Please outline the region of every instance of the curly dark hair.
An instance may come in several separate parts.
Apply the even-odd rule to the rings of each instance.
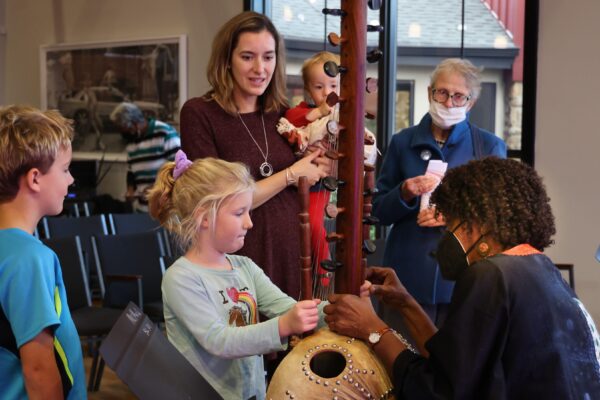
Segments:
[[[456,220],[464,222],[469,230],[474,222],[481,226],[505,248],[510,248],[520,244],[529,244],[541,251],[553,243],[552,236],[556,233],[553,215],[545,188],[540,177],[532,167],[514,160],[489,157],[484,159],[471,161],[465,165],[449,170],[442,182],[433,194],[431,200],[437,207],[437,212],[445,216],[446,220]]]

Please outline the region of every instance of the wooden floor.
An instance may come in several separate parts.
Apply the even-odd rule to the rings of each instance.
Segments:
[[[121,400],[138,399],[108,366],[105,366],[100,386],[98,392],[88,392],[89,400],[100,400],[117,399]],[[84,362],[86,373],[86,386],[89,378],[89,373],[92,361],[92,357],[86,356],[84,358]]]

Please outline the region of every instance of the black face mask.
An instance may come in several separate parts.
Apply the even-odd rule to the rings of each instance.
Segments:
[[[462,225],[462,221],[454,230],[445,232],[439,242],[435,256],[438,262],[443,279],[455,281],[458,277],[469,265],[467,257],[469,253],[473,250],[483,235],[465,252],[461,244],[454,234],[454,232]]]

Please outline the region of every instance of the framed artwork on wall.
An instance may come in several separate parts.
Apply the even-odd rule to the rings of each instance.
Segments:
[[[109,116],[118,104],[125,101],[135,103],[148,118],[155,118],[168,123],[178,128],[179,110],[187,98],[187,52],[186,35],[152,39],[71,44],[45,45],[40,47],[41,109],[56,109],[74,121],[75,133],[73,144],[74,158],[83,159],[107,158],[116,161],[125,159],[124,149],[126,141],[111,122]]]

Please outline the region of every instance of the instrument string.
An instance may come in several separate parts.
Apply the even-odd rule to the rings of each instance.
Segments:
[[[327,240],[320,234],[316,241],[316,247],[314,250],[315,254],[312,258],[313,278],[314,287],[313,291],[315,297],[324,300],[331,294],[334,293],[335,272],[327,271],[320,265],[319,260],[325,258],[323,253],[326,246],[328,250],[327,259],[332,260],[333,252],[330,245],[324,246],[323,241]],[[339,146],[339,135],[328,134],[324,138],[324,147],[337,153]],[[317,195],[319,204],[324,204],[327,197],[331,197],[331,193],[326,190],[320,190]],[[329,116],[329,121],[339,121],[339,107],[337,104]],[[332,159],[331,176],[337,179],[337,172],[338,162]],[[323,219],[324,229],[328,232],[332,225],[328,223],[327,213]]]

